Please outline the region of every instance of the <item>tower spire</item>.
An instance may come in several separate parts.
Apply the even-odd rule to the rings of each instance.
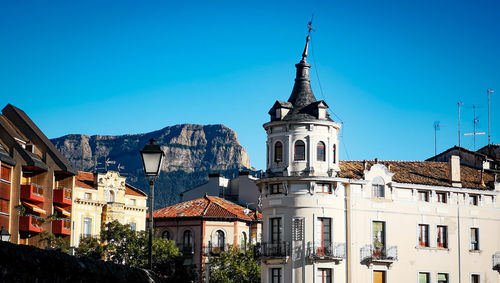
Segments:
[[[306,42],[303,53],[302,54],[302,61],[306,62],[306,58],[308,54],[308,45],[310,38],[310,34],[313,29],[312,26],[313,14],[311,18],[311,19],[308,23],[308,34],[306,38]]]

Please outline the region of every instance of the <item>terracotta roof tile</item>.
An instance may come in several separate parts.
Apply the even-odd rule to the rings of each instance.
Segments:
[[[167,207],[153,211],[154,218],[173,217],[211,217],[234,218],[249,220],[255,219],[255,212],[251,211],[248,215],[244,213],[245,208],[222,198],[210,196],[207,196],[193,200],[187,201]],[[262,217],[260,213],[256,214],[259,220]]]
[[[380,164],[390,168],[390,172],[394,173],[392,180],[401,183],[409,183],[438,186],[451,186],[450,181],[448,163],[444,162],[416,161],[379,161]],[[460,169],[462,185],[464,188],[481,189],[493,189],[494,175],[489,173],[483,173],[483,183],[481,180],[481,170],[476,169],[461,165]],[[339,177],[357,179],[363,179],[363,161],[341,161]],[[367,161],[367,169],[369,169],[376,162],[372,161]]]
[[[78,174],[75,179],[75,186],[88,189],[97,189],[97,186],[96,186],[94,173],[90,172],[78,171]]]

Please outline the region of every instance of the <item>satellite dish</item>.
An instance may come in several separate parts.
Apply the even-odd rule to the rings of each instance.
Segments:
[[[250,210],[247,208],[244,209],[244,214],[247,215],[250,213]]]

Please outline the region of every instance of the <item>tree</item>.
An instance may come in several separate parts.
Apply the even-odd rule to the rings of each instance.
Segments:
[[[58,237],[52,233],[51,233],[47,231],[43,231],[40,235],[40,239],[39,242],[44,243],[47,248],[59,250],[65,253],[68,253],[70,244],[69,243],[69,238]]]
[[[249,246],[246,250],[241,250],[237,247],[229,246],[227,251],[221,253],[217,256],[211,257],[209,266],[210,276],[209,283],[236,283],[243,282],[256,283],[260,282],[260,263],[254,258],[253,247]]]

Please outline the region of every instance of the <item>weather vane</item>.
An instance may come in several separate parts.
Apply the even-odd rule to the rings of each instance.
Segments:
[[[310,35],[311,31],[315,30],[312,28],[312,23],[314,14],[312,14],[311,19],[308,23],[308,36]]]

